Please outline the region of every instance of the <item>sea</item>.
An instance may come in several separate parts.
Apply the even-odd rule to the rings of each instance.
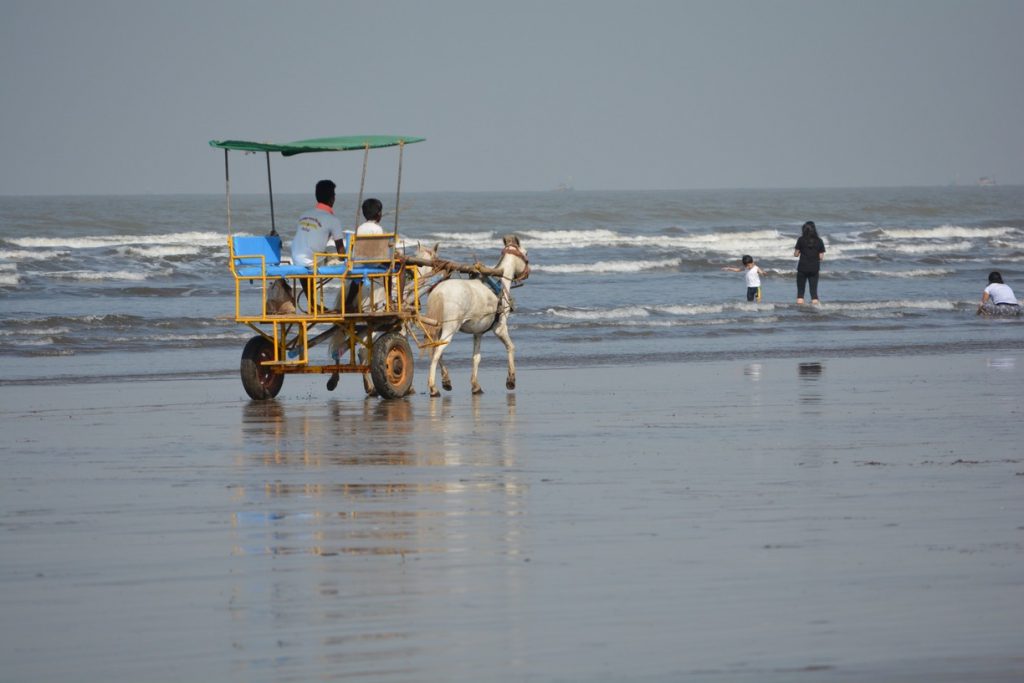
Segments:
[[[1024,291],[1024,186],[953,186],[949,187],[654,191],[447,192],[403,194],[398,229],[407,248],[438,244],[442,258],[466,262],[496,263],[505,233],[516,233],[529,254],[531,276],[514,294],[516,306],[511,325],[519,369],[780,357],[890,356],[1024,349],[1024,319],[990,319],[975,315],[989,271],[998,270],[1020,298]],[[226,203],[223,195],[0,197],[0,385],[171,379],[237,375],[241,349],[253,331],[234,321],[233,281],[228,268]],[[817,306],[796,304],[794,244],[806,220],[814,220],[826,245]],[[231,195],[233,233],[266,235],[273,220],[266,195]],[[288,243],[296,217],[311,204],[305,195],[275,195],[273,222]],[[739,265],[742,255],[751,255],[765,272],[762,301],[748,304],[743,274],[722,269]],[[445,354],[454,368],[467,367],[472,339],[460,335]],[[506,361],[501,343],[490,335],[483,344],[483,364],[497,367]],[[338,214],[355,218],[356,196],[338,195]],[[385,225],[394,225],[393,202],[384,194]],[[416,384],[424,381],[426,358],[418,363]]]

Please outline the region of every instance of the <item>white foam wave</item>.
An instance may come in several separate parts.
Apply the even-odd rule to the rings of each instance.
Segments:
[[[203,335],[204,334],[181,335],[162,335],[158,338],[152,338],[161,343],[199,341],[222,340],[233,340],[244,339],[250,335],[242,331],[234,333],[222,333]],[[140,337],[123,337],[117,337],[112,339],[112,343],[123,343],[128,344],[140,342]]]
[[[70,329],[65,327],[58,327],[56,328],[22,329],[14,330],[7,329],[5,330],[0,330],[0,336],[42,335],[47,336],[66,334],[70,332]]]
[[[610,325],[634,324],[648,326],[679,324],[673,320],[692,318],[696,316],[728,316],[736,314],[758,314],[778,312],[793,309],[795,305],[763,303],[727,302],[723,303],[627,306],[606,309],[592,308],[549,308],[544,311],[545,315],[577,322],[604,322]],[[909,301],[890,300],[880,301],[823,303],[815,306],[814,310],[844,314],[853,314],[859,317],[875,315],[886,317],[898,311],[913,310],[956,310],[959,303],[947,300],[931,300]],[[777,319],[777,316],[759,316],[752,319],[762,323],[769,318]],[[736,317],[722,319],[731,322],[739,322]],[[700,324],[708,323],[709,319],[699,319]]]
[[[202,250],[198,247],[181,245],[182,246],[162,246],[140,247],[120,247],[117,249],[118,253],[126,255],[133,255],[148,258],[159,258],[175,256],[187,256],[200,254]]]
[[[132,271],[88,271],[78,270],[76,271],[59,271],[43,273],[44,276],[59,279],[66,279],[88,281],[102,281],[107,280],[130,281],[145,281],[152,273],[144,273]],[[166,271],[160,274],[170,274],[171,271]]]
[[[965,252],[970,250],[972,246],[970,242],[965,241],[934,244],[908,245],[886,245],[879,247],[879,251],[885,251],[908,254],[926,254],[960,252]]]
[[[44,338],[36,339],[23,339],[9,340],[14,346],[23,347],[34,347],[49,346],[54,344],[54,340],[48,336]]]
[[[843,311],[876,311],[880,309],[895,310],[907,309],[922,310],[955,310],[957,303],[949,300],[928,300],[912,301],[888,300],[890,301],[825,303],[821,305],[823,309]]]
[[[646,307],[638,306],[628,306],[610,309],[578,309],[550,308],[545,311],[549,315],[581,321],[638,318],[648,317],[650,314]]]
[[[41,260],[60,258],[71,253],[67,250],[38,250],[34,251],[24,250],[0,250],[0,260],[16,261]]]
[[[733,302],[716,304],[692,304],[636,306],[629,306],[606,309],[585,308],[581,309],[571,308],[550,308],[545,311],[548,315],[580,321],[601,321],[639,319],[647,319],[654,315],[687,316],[718,314],[730,312],[768,312],[776,310],[776,304]]]
[[[841,277],[855,275],[868,275],[873,277],[905,279],[923,277],[940,277],[955,274],[956,270],[943,268],[922,268],[920,269],[897,270],[861,269],[829,269],[827,274]],[[793,271],[773,270],[771,272],[788,276],[793,276]]]
[[[524,245],[530,248],[553,249],[588,249],[592,247],[634,247],[644,249],[684,249],[696,252],[710,252],[732,254],[755,252],[792,250],[791,239],[783,236],[778,230],[754,230],[742,232],[710,232],[695,234],[624,234],[613,230],[599,229],[595,230],[551,230],[543,231],[525,230],[520,232]]]
[[[895,229],[883,228],[882,233],[887,237],[898,239],[937,239],[960,238],[973,239],[1004,236],[1019,231],[1011,227],[975,228],[950,225],[944,225],[936,228],[916,229]]]
[[[951,269],[937,268],[932,269],[915,269],[900,271],[866,270],[859,271],[869,275],[880,277],[907,278],[926,277],[936,277],[949,275],[957,272]]]
[[[4,272],[0,272],[0,286],[5,287],[19,287],[20,279],[17,273]]]
[[[792,252],[792,238],[784,236],[776,230],[758,230],[743,232],[726,232],[685,235],[629,235],[606,229],[588,230],[532,230],[518,231],[525,246],[530,249],[585,249],[600,247],[640,248],[658,250],[688,250],[692,252],[736,255],[746,253],[781,255]],[[436,233],[432,239],[440,242],[442,254],[447,247],[490,249],[500,246],[500,241],[493,232],[475,232],[471,233]]]
[[[534,271],[564,274],[591,273],[629,273],[677,267],[683,262],[681,258],[668,259],[637,261],[604,261],[588,264],[568,264],[538,265],[531,267]]]
[[[210,231],[191,231],[158,235],[105,235],[74,237],[31,237],[9,238],[8,241],[23,248],[52,248],[75,249],[106,248],[139,245],[185,245],[205,247],[226,245],[226,236],[222,233]]]
[[[701,304],[667,305],[651,306],[652,310],[658,313],[671,315],[686,316],[714,314],[718,314],[731,311],[742,312],[752,312],[775,311],[775,304],[767,303],[728,302],[719,304]]]
[[[595,229],[593,230],[574,230],[524,231],[520,233],[523,241],[527,247],[558,248],[583,248],[596,245],[603,245],[618,244],[624,237],[614,231],[605,229]]]
[[[480,232],[446,232],[434,233],[422,241],[432,247],[435,242],[439,244],[439,248],[442,255],[446,249],[453,248],[478,249],[501,249],[501,240],[491,231],[482,231]]]

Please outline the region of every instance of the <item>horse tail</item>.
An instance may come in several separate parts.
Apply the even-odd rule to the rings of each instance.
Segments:
[[[444,318],[444,304],[443,299],[439,296],[429,296],[427,302],[427,313],[426,318],[421,318],[421,323],[426,333],[431,340],[437,341],[441,332],[442,325]]]

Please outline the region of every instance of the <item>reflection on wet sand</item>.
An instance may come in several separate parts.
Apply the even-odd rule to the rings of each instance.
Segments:
[[[452,410],[467,411],[465,404],[453,409],[451,401],[431,401],[428,416],[417,419],[415,404],[407,400],[350,402],[334,400],[326,404],[284,405],[275,401],[245,404],[240,425],[240,449],[236,460],[239,482],[229,488],[237,509],[230,519],[236,534],[235,555],[409,555],[450,552],[470,541],[487,546],[503,543],[500,554],[515,554],[516,523],[526,491],[512,468],[516,460],[514,435],[515,399],[512,394],[501,403],[475,395],[471,400],[472,420],[450,419]]]
[[[798,364],[798,375],[803,384],[799,394],[799,400],[801,404],[810,405],[820,404],[823,399],[821,389],[816,384],[823,374],[824,366],[821,362],[802,362]],[[820,414],[820,411],[812,411],[811,414]]]

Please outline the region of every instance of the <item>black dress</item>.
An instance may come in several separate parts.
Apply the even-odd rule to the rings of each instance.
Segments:
[[[820,267],[820,255],[826,251],[823,241],[818,237],[806,238],[802,236],[796,241],[795,250],[799,252],[799,260],[797,272],[797,295],[799,299],[803,299],[806,285],[810,284],[810,292],[812,300],[818,300],[817,286]]]
[[[798,271],[808,274],[814,273],[818,273],[820,269],[820,254],[825,253],[825,246],[820,237],[808,238],[801,236],[796,243],[795,250],[800,252],[798,267]]]

